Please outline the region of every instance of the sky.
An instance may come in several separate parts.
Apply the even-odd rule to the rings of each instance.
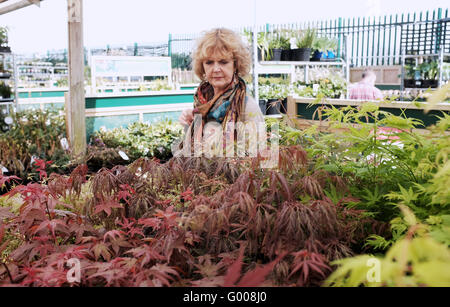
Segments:
[[[418,12],[442,8],[444,12],[449,6],[450,0],[315,0],[202,0],[83,0],[83,33],[84,45],[89,48],[96,48],[121,45],[128,46],[137,44],[167,42],[169,34],[193,34],[216,27],[236,28],[251,25],[299,23],[307,21],[328,20],[340,17],[346,18],[353,17],[380,16],[399,13]],[[35,4],[0,16],[0,26],[7,26],[9,30],[9,45],[14,53],[44,53],[48,50],[60,50],[68,47],[67,0],[43,0],[38,8]],[[18,0],[11,0],[0,5],[2,7]]]

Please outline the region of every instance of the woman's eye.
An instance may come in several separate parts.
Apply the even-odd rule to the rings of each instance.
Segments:
[[[220,61],[220,64],[225,65],[229,62],[225,60],[221,60],[223,61]]]
[[[212,61],[206,61],[205,64],[207,65],[211,65],[212,63]]]

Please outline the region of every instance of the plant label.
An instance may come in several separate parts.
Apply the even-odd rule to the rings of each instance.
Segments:
[[[125,160],[129,160],[129,157],[122,151],[120,151],[118,152],[121,157]]]
[[[4,121],[7,125],[11,125],[13,123],[13,119],[12,118],[8,116],[9,117],[5,117]]]

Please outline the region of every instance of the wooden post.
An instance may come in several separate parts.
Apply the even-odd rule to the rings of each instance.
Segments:
[[[297,108],[295,99],[291,96],[289,95],[287,98],[287,109],[286,113],[288,121],[288,123],[291,127],[296,128]]]
[[[86,136],[85,113],[84,75],[84,61],[83,38],[82,11],[82,0],[68,0],[68,16],[69,54],[68,58],[69,84],[68,104],[66,107],[68,113],[67,120],[69,135],[69,141],[72,151],[73,157],[83,157],[86,152]]]

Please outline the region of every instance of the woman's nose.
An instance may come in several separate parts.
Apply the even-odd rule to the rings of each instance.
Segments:
[[[220,71],[220,67],[219,63],[215,63],[213,69],[215,71]]]

